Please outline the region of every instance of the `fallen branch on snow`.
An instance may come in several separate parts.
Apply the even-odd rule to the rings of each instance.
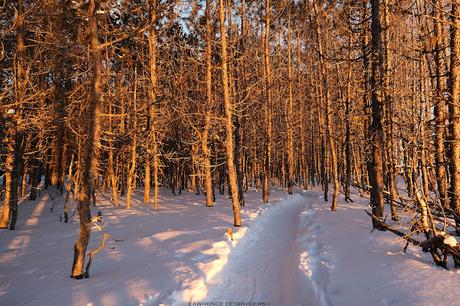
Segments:
[[[428,239],[424,241],[419,241],[411,237],[403,232],[393,228],[388,224],[383,221],[379,218],[369,212],[365,210],[366,214],[368,215],[381,226],[382,229],[387,230],[401,237],[407,241],[415,246],[421,247],[424,252],[430,252],[436,265],[440,266],[447,269],[448,256],[451,256],[454,262],[455,267],[458,268],[460,267],[460,246],[454,237],[441,232],[433,237]]]

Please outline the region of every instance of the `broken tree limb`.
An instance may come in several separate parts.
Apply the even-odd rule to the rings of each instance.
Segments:
[[[401,237],[407,241],[415,246],[421,247],[424,252],[430,252],[436,265],[440,266],[448,270],[447,264],[448,256],[451,256],[454,262],[455,267],[458,268],[460,267],[460,246],[454,237],[448,235],[443,232],[431,238],[421,242],[413,238],[401,231],[397,230],[393,228],[388,224],[383,221],[379,218],[369,212],[365,210],[366,214],[368,215],[375,221],[384,229],[389,231]]]
[[[104,233],[99,246],[95,249],[90,251],[88,254],[88,262],[86,266],[84,277],[87,278],[89,278],[89,272],[92,262],[94,256],[98,253],[104,248],[106,244],[106,240],[110,238],[110,235],[106,233]]]
[[[365,210],[366,214],[367,214],[374,220],[385,230],[387,230],[403,238],[412,244],[418,246],[422,243],[408,236],[404,233],[391,227],[390,225],[384,222],[379,218],[369,212]]]

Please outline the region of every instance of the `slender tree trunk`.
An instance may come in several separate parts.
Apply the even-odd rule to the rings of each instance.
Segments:
[[[326,137],[328,141],[332,166],[332,179],[334,188],[333,193],[333,199],[331,207],[331,210],[334,211],[337,209],[337,200],[340,188],[339,184],[338,173],[338,166],[337,155],[335,147],[335,142],[331,132],[332,124],[331,115],[332,109],[331,111],[332,106],[327,75],[326,67],[325,66],[324,55],[322,51],[322,41],[320,28],[318,22],[318,5],[315,1],[314,8],[316,20],[316,34],[318,49],[320,60],[322,84],[323,84],[325,92],[325,121]]]
[[[267,203],[269,196],[269,179],[271,172],[271,158],[272,136],[272,106],[271,99],[272,93],[271,85],[272,87],[271,76],[270,49],[270,10],[271,12],[270,0],[266,0],[265,3],[266,17],[266,21],[264,41],[264,54],[265,86],[266,101],[265,106],[265,119],[267,123],[267,130],[265,146],[265,152],[263,170],[263,185],[262,187],[263,203]]]
[[[189,187],[189,192],[192,192],[196,190],[199,190],[198,187],[197,175],[198,171],[196,164],[197,164],[198,156],[198,152],[199,148],[197,144],[194,141],[191,146],[191,151],[192,155],[190,167],[190,173],[191,183]]]
[[[108,163],[110,179],[111,182],[112,196],[115,206],[117,207],[119,206],[118,197],[117,177],[116,170],[114,163],[113,148],[112,141],[109,145],[109,154]],[[109,130],[111,134],[112,129],[112,125],[110,121],[109,126]]]
[[[72,157],[69,165],[68,176],[66,184],[66,198],[64,204],[64,222],[67,223],[68,223],[69,219],[69,211],[68,200],[70,196],[71,192],[72,182],[74,181],[72,176],[72,172],[74,156],[72,154]]]
[[[441,10],[440,6],[443,1],[437,0],[433,0],[434,30],[436,41],[434,56],[435,64],[436,95],[434,101],[434,113],[436,125],[435,132],[435,158],[436,176],[440,202],[444,207],[448,207],[447,180],[445,154],[445,148],[446,128],[445,124],[446,118],[446,108],[444,94],[445,89],[443,76],[445,73],[444,65],[442,58],[443,39],[442,36],[443,34],[441,20]]]
[[[244,199],[243,185],[242,183],[243,179],[242,166],[241,162],[243,153],[242,147],[244,127],[242,124],[241,108],[242,100],[241,83],[243,83],[241,76],[239,74],[242,67],[242,59],[240,55],[244,46],[240,39],[240,40],[236,47],[236,51],[229,50],[229,59],[228,66],[230,67],[229,74],[229,81],[231,88],[231,96],[235,99],[234,108],[234,112],[233,116],[234,120],[234,150],[235,148],[234,159],[236,168],[239,202],[242,207],[245,204]],[[233,27],[232,24],[232,9],[231,5],[227,0],[227,14],[229,31],[228,36],[229,41],[233,41],[232,32]]]
[[[202,145],[202,149],[204,157],[205,182],[206,200],[206,207],[213,207],[213,190],[212,186],[211,163],[211,154],[208,142],[209,132],[211,125],[211,109],[213,101],[212,97],[212,42],[211,37],[212,33],[211,24],[211,0],[206,0],[206,9],[205,13],[206,21],[206,49],[205,53],[206,61],[206,109],[204,129],[201,136]]]
[[[449,152],[450,162],[450,174],[451,178],[450,199],[450,208],[460,215],[460,2],[457,0],[453,0],[451,14],[451,56],[449,82],[449,89],[450,99],[449,103],[450,125],[450,148]],[[456,229],[457,233],[460,233],[460,218],[456,218]]]
[[[292,56],[291,45],[291,20],[289,16],[288,23],[288,39],[287,43],[288,47],[288,56],[289,90],[289,100],[287,114],[286,126],[288,138],[288,179],[287,177],[288,185],[288,193],[292,194],[293,190],[294,170],[295,167],[294,162],[294,133],[292,124],[293,122],[293,77],[294,79],[293,72]]]
[[[368,10],[367,6],[368,4],[368,0],[362,0],[361,13],[361,36],[361,51],[363,55],[363,77],[363,89],[362,102],[363,112],[365,116],[362,133],[365,139],[370,139],[371,137],[370,126],[368,117],[369,117],[370,100],[369,89],[370,80],[369,75],[369,49],[368,20]],[[369,176],[371,167],[369,161],[367,163],[363,162],[361,163],[362,167],[362,176],[360,180],[361,185],[365,186],[369,186]],[[364,143],[365,153],[360,155],[363,157],[370,155],[370,144],[367,142]],[[367,160],[364,158],[360,158],[362,161]]]
[[[248,89],[247,66],[246,57],[247,33],[246,0],[241,0],[241,36],[239,39],[238,50],[239,54],[237,61],[239,62],[238,67],[239,75],[241,79],[241,87],[240,100],[237,102],[244,106],[240,108],[240,114],[237,118],[240,122],[241,127],[238,136],[241,141],[241,146],[238,151],[238,156],[237,156],[239,168],[239,175],[238,179],[240,200],[243,207],[245,205],[244,192],[247,191],[247,152],[246,148],[247,138],[247,122],[245,102],[250,96]]]
[[[113,144],[113,138],[109,143],[108,169],[107,173],[110,177],[110,181],[113,201],[113,202],[117,208],[119,206],[118,197],[117,177],[117,173],[114,161]],[[113,127],[112,116],[113,114],[112,103],[108,103],[109,118],[109,135],[113,136]],[[111,90],[110,69],[110,65],[106,65],[106,73],[108,81],[107,80],[108,86],[107,85],[108,91],[107,96],[111,97]],[[109,62],[109,52],[107,49],[106,54],[106,62]]]
[[[224,97],[226,121],[226,150],[228,171],[229,183],[232,199],[234,218],[234,226],[241,226],[239,195],[238,192],[236,169],[234,159],[233,125],[232,117],[234,110],[234,106],[230,97],[230,91],[228,81],[228,68],[227,63],[228,63],[226,30],[225,23],[225,10],[223,0],[219,0],[220,6],[219,10],[220,20],[220,26],[222,50],[221,49],[222,61],[222,74]]]
[[[382,71],[383,58],[381,42],[380,9],[379,0],[371,0],[372,38],[371,58],[372,62],[371,84],[371,96],[372,118],[370,129],[370,135],[372,143],[372,151],[369,166],[369,176],[371,188],[371,199],[372,213],[378,218],[383,218],[384,206],[384,197],[383,162],[382,155],[383,137],[382,112],[381,81],[380,71]],[[373,227],[380,230],[381,226],[373,219]]]
[[[15,63],[15,70],[16,74],[15,85],[15,94],[16,104],[14,112],[11,116],[11,125],[8,130],[9,138],[6,145],[7,149],[7,154],[5,162],[5,187],[6,191],[2,214],[0,221],[0,228],[14,230],[18,214],[18,189],[20,182],[20,170],[23,166],[23,160],[25,137],[22,131],[22,107],[23,101],[26,96],[27,85],[26,83],[25,52],[26,48],[24,42],[24,25],[23,0],[18,0],[16,6],[16,18],[15,23],[16,27],[17,53]]]
[[[137,148],[137,135],[138,131],[137,116],[137,70],[135,67],[134,80],[134,95],[133,99],[134,109],[133,113],[131,115],[133,119],[133,124],[131,148],[131,163],[128,174],[127,181],[127,186],[126,207],[129,210],[131,206],[131,196],[136,184],[136,168],[137,152],[136,154]]]
[[[327,151],[325,131],[324,126],[325,128],[324,118],[322,110],[324,104],[323,89],[321,85],[316,85],[316,88],[318,96],[318,117],[319,129],[320,145],[321,155],[319,167],[320,179],[321,184],[324,195],[324,201],[327,202],[328,200],[328,194],[329,188],[327,166]]]
[[[387,172],[388,180],[388,188],[390,192],[390,198],[391,216],[392,220],[397,221],[398,217],[396,202],[395,170],[393,151],[393,101],[390,88],[391,86],[390,78],[391,74],[392,57],[391,57],[389,44],[390,38],[390,16],[388,0],[384,0],[384,56],[385,56],[384,63],[384,69],[382,70],[383,86],[383,92],[385,101],[386,117],[386,134],[387,138],[386,149],[386,153],[388,173]]]
[[[304,96],[302,90],[302,71],[301,66],[302,60],[301,51],[301,47],[300,31],[297,32],[297,60],[298,64],[297,73],[297,77],[298,97],[297,95],[299,114],[298,112],[300,135],[301,156],[300,159],[301,164],[300,169],[300,177],[302,181],[302,186],[304,190],[308,190],[309,167],[306,154],[307,154],[306,133],[305,124],[304,122],[306,113],[305,106]]]
[[[83,170],[81,187],[79,191],[79,198],[78,209],[80,221],[80,227],[79,236],[74,247],[74,256],[71,277],[76,279],[80,279],[84,277],[89,277],[89,275],[83,271],[87,246],[90,238],[90,200],[92,192],[93,176],[96,171],[98,160],[98,152],[100,133],[100,106],[102,94],[101,85],[102,53],[99,47],[97,19],[96,20],[97,0],[89,0],[89,24],[90,46],[89,50],[92,69],[92,76],[89,101],[87,108],[87,124],[86,129],[88,136],[85,141],[83,153]]]
[[[348,60],[347,87],[346,101],[345,110],[345,127],[346,131],[345,148],[345,162],[346,166],[345,175],[345,202],[353,202],[350,197],[350,187],[352,179],[352,167],[351,144],[351,124],[350,107],[351,93],[352,71],[352,64],[351,66],[352,57],[351,50],[352,40],[350,35],[349,40],[349,46],[350,50],[348,56]]]
[[[429,143],[427,142],[426,131],[426,127],[427,115],[430,111],[429,97],[429,90],[427,85],[427,81],[425,75],[425,65],[424,58],[420,53],[420,61],[419,65],[420,73],[420,91],[420,104],[426,106],[422,110],[421,118],[420,123],[420,137],[422,141],[421,156],[420,163],[422,175],[423,191],[423,197],[425,201],[429,195],[429,185],[430,185],[427,166],[428,166],[429,148]]]
[[[40,170],[40,162],[37,158],[33,157],[31,160],[30,165],[31,170],[30,171],[30,181],[31,189],[30,191],[29,200],[34,201],[37,199],[37,191],[39,182]],[[35,141],[31,146],[36,147],[39,141]]]
[[[158,210],[159,183],[159,162],[157,138],[156,119],[156,108],[157,86],[157,35],[155,27],[157,19],[158,0],[150,0],[149,4],[151,7],[151,13],[149,34],[148,38],[149,46],[149,64],[150,68],[149,105],[149,119],[151,151],[151,155],[153,158],[153,178],[154,196],[153,205],[155,210]],[[148,192],[150,195],[150,182],[149,182]],[[146,195],[148,204],[149,201],[149,195]]]
[[[65,96],[64,92],[65,90],[62,78],[60,71],[56,71],[55,74],[56,81],[55,82],[56,91],[55,95],[56,101],[56,109],[55,109],[57,118],[56,119],[57,123],[56,132],[56,137],[54,141],[54,150],[53,154],[54,158],[52,171],[51,182],[57,189],[63,192],[63,183],[65,168],[65,154],[64,150],[65,144],[65,122],[66,112],[65,108],[66,104]],[[60,66],[55,69],[62,69]]]
[[[150,203],[151,182],[151,164],[150,155],[147,151],[146,157],[144,161],[144,170],[145,174],[144,179],[144,197],[143,199],[145,204],[149,205]]]
[[[21,183],[20,187],[19,198],[21,198],[25,196],[25,194],[27,186],[28,164],[27,166],[24,162],[20,170]]]

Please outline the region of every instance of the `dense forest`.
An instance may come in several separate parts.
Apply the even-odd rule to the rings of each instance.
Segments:
[[[178,195],[187,190],[202,195],[202,205],[211,207],[219,194],[231,196],[235,228],[241,226],[240,208],[245,205],[245,194],[250,187],[258,191],[263,202],[268,202],[274,185],[288,190],[321,188],[332,212],[337,210],[340,197],[351,203],[350,193],[355,190],[369,199],[373,228],[380,230],[390,230],[429,251],[438,265],[446,266],[448,254],[460,266],[460,248],[445,243],[446,226],[460,234],[460,2],[456,0],[318,0],[253,1],[249,0],[184,1],[170,0],[0,0],[0,140],[0,164],[2,208],[0,228],[14,230],[21,211],[20,199],[38,200],[46,188],[56,188],[64,197],[65,223],[71,212],[69,197],[76,199],[80,224],[72,271],[72,278],[85,278],[85,258],[95,213],[91,214],[100,194],[108,194],[116,208],[121,197],[129,210],[135,190],[142,191],[144,203],[159,211],[159,191]],[[424,233],[426,240],[419,242],[389,225],[386,216],[396,221],[404,208],[417,214],[411,230]]]

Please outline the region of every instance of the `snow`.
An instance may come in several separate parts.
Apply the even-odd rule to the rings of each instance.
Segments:
[[[273,206],[262,214],[246,235],[239,238],[237,245],[221,244],[214,247],[221,251],[217,266],[212,263],[204,266],[204,276],[190,285],[176,297],[175,305],[182,305],[191,301],[205,300],[210,301],[240,301],[240,297],[245,297],[246,301],[269,302],[274,305],[289,305],[306,304],[313,295],[300,296],[296,293],[304,281],[298,266],[298,249],[295,242],[299,223],[300,212],[307,207],[303,197],[297,196]],[[220,272],[216,274],[216,268]]]
[[[326,290],[332,305],[460,305],[457,286],[460,282],[460,271],[447,271],[432,264],[432,259],[430,255],[422,252],[420,247],[409,246],[406,254],[401,252],[406,243],[400,238],[389,232],[373,231],[369,217],[365,216],[363,210],[368,209],[366,200],[353,195],[354,204],[341,203],[337,212],[333,213],[320,201],[313,202],[313,206],[317,214],[315,222],[320,228],[318,238],[326,255],[329,278]]]
[[[323,202],[321,190],[298,192],[291,196],[278,190],[272,192],[270,204],[261,204],[261,194],[251,190],[246,195],[246,206],[242,209],[243,227],[233,229],[233,242],[227,233],[227,228],[232,227],[232,210],[229,198],[220,195],[213,208],[204,207],[204,196],[190,193],[174,196],[163,190],[160,199],[160,209],[156,211],[142,204],[142,190],[137,191],[132,209],[119,208],[111,206],[109,196],[99,195],[98,207],[92,210],[94,216],[99,209],[103,212],[104,231],[111,235],[108,247],[95,256],[89,279],[76,281],[69,278],[74,243],[78,233],[78,221],[74,216],[73,223],[66,224],[59,221],[64,196],[55,198],[56,210],[49,212],[53,202],[47,193],[37,203],[25,200],[21,203],[17,231],[0,231],[0,305],[187,305],[191,302],[263,302],[278,305],[460,305],[458,297],[459,271],[442,269],[433,265],[430,255],[422,252],[420,248],[410,246],[405,254],[401,252],[405,242],[391,233],[372,231],[370,220],[363,210],[368,208],[368,200],[353,195],[354,204],[344,203],[340,198],[338,211],[330,212],[328,203]],[[103,233],[94,228],[89,249],[96,248]]]
[[[458,243],[455,237],[448,235],[447,234],[443,240],[443,243],[452,247],[456,247]]]

